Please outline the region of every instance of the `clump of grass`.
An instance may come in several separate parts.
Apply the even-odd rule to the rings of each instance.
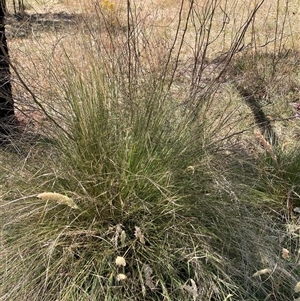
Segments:
[[[276,158],[274,158],[275,153],[263,155],[261,157],[258,161],[258,166],[264,170],[259,177],[261,182],[258,189],[261,189],[269,194],[272,198],[276,198],[278,202],[277,208],[282,207],[283,218],[288,221],[294,218],[293,210],[300,205],[299,198],[299,172],[298,168],[299,164],[299,154],[298,147],[296,144],[294,148],[287,151],[281,150],[276,150]]]
[[[53,117],[52,144],[47,146],[53,154],[45,159],[45,148],[40,151],[45,165],[41,169],[33,168],[25,158],[23,168],[30,176],[26,184],[23,178],[21,195],[13,199],[10,195],[0,202],[3,217],[0,274],[5,281],[1,286],[2,300],[113,300],[248,300],[264,300],[272,295],[280,301],[292,297],[297,272],[289,268],[285,258],[281,258],[282,246],[277,242],[285,231],[261,210],[270,194],[257,185],[259,174],[255,159],[249,153],[233,151],[231,156],[224,154],[214,135],[222,136],[212,124],[232,126],[230,118],[210,108],[212,94],[216,93],[214,82],[208,90],[184,89],[186,82],[177,81],[182,40],[175,40],[174,47],[157,56],[160,63],[167,57],[167,63],[152,70],[153,50],[146,47],[151,44],[146,34],[134,35],[139,28],[129,17],[128,33],[110,35],[110,27],[105,28],[114,46],[108,56],[97,53],[101,40],[86,40],[84,46],[86,62],[76,65],[69,54],[64,67],[65,73],[60,86],[59,114]],[[188,82],[201,82],[201,67],[195,63],[194,81],[188,78]],[[267,144],[270,156],[275,151]],[[271,200],[267,205],[275,204],[277,200]],[[140,41],[145,42],[139,50]],[[227,112],[235,112],[234,107]],[[210,120],[206,118],[211,111]],[[214,122],[217,117],[222,120]]]

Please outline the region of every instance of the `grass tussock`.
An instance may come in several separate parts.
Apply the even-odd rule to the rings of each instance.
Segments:
[[[240,49],[261,6],[257,4],[245,11],[244,22],[224,53],[214,57],[214,22],[218,22],[221,9],[217,4],[204,3],[202,8],[191,1],[172,8],[180,18],[176,26],[165,36],[166,28],[159,28],[156,37],[154,24],[161,16],[156,12],[138,15],[135,5],[127,6],[123,17],[117,15],[123,10],[116,2],[93,3],[94,13],[79,24],[75,39],[65,38],[55,47],[43,91],[32,92],[29,81],[21,81],[22,87],[48,118],[40,132],[47,134],[47,139],[38,139],[23,146],[16,155],[2,149],[0,178],[3,183],[0,202],[1,237],[0,254],[0,300],[43,300],[47,301],[96,300],[284,300],[296,298],[299,288],[297,265],[299,260],[299,227],[295,210],[299,200],[299,155],[296,144],[287,148],[281,147],[295,135],[281,125],[290,118],[282,118],[270,123],[278,140],[273,145],[266,137],[249,101],[252,96],[259,109],[266,112],[259,91],[282,99],[278,82],[285,82],[284,88],[295,101],[297,81],[297,67],[289,74],[281,57],[260,54],[241,57]],[[26,68],[15,70],[15,77],[20,80]],[[295,60],[297,55],[293,52],[282,58],[288,60]],[[202,33],[198,30],[204,24],[211,28]],[[294,132],[300,127],[292,119]],[[279,116],[280,105],[272,107]],[[226,21],[221,32],[227,33]],[[198,38],[192,43],[191,32]],[[279,128],[284,128],[284,134],[277,133]],[[166,1],[164,8],[172,5]]]

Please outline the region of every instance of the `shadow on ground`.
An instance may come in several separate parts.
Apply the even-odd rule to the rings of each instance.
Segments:
[[[11,38],[15,37],[20,38],[25,38],[32,34],[41,32],[50,31],[58,31],[62,30],[71,29],[75,27],[78,23],[82,16],[81,14],[72,14],[64,12],[60,12],[56,13],[41,13],[29,14],[25,13],[21,14],[11,14],[7,16],[6,21],[6,32],[7,36]]]

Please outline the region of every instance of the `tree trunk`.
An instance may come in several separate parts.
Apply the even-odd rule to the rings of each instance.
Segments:
[[[7,0],[0,0],[0,2],[1,12],[2,10],[4,14],[5,13],[7,12],[6,1]]]
[[[16,1],[17,0],[13,0],[14,14],[17,15],[23,15],[25,11],[25,7],[24,2],[23,0],[18,0],[18,6],[17,8]],[[4,1],[2,0],[0,0],[0,1]]]
[[[14,111],[14,103],[12,95],[11,77],[10,70],[8,50],[7,42],[5,32],[5,23],[6,1],[4,0],[0,0],[0,133],[7,135],[10,133],[10,129],[15,120]]]

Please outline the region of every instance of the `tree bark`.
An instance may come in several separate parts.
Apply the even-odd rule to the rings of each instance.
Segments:
[[[14,103],[12,95],[11,77],[9,59],[8,49],[6,37],[5,32],[5,23],[6,1],[4,0],[0,0],[0,133],[5,134],[9,134],[11,126],[15,120],[14,109]]]
[[[24,14],[25,8],[24,1],[22,0],[18,0],[18,6],[17,8],[16,1],[17,0],[13,0],[14,14],[16,15],[20,15],[18,14],[22,15]],[[0,0],[0,1],[4,1],[2,0]],[[5,1],[7,0],[3,0]]]
[[[7,0],[0,0],[1,11],[2,10],[5,14],[7,12],[6,1]]]

